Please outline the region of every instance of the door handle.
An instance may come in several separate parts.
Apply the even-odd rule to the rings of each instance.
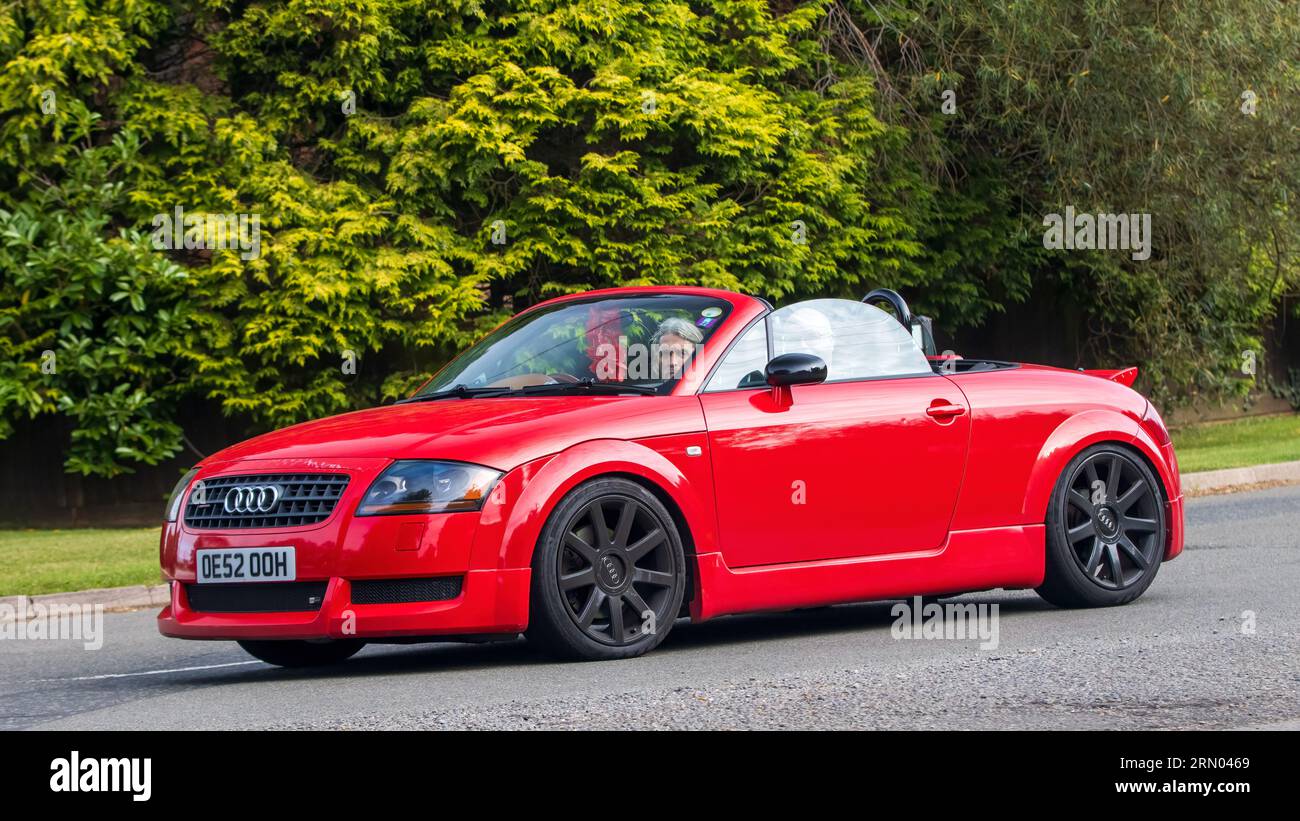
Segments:
[[[934,404],[927,408],[926,413],[933,418],[938,419],[948,419],[965,414],[966,410],[964,406],[956,404]]]

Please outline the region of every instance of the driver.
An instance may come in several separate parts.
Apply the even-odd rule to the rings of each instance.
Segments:
[[[676,317],[671,317],[662,321],[650,340],[652,352],[657,352],[658,379],[676,379],[681,377],[685,369],[693,359],[697,346],[703,342],[703,334],[699,329],[686,320]]]

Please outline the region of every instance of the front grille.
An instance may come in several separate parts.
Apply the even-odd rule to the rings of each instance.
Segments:
[[[186,591],[190,609],[197,612],[222,613],[285,612],[320,611],[327,585],[325,581],[306,582],[283,582],[219,584],[186,584]]]
[[[188,527],[202,530],[295,527],[318,524],[329,517],[348,484],[349,476],[340,474],[264,474],[260,475],[224,476],[204,480],[192,490],[185,511],[185,522]],[[268,488],[278,488],[278,499],[269,510],[237,510],[238,505],[227,505],[227,498],[239,488]]]
[[[354,604],[384,604],[450,600],[460,595],[462,580],[459,576],[443,577],[382,579],[353,581],[351,599]]]

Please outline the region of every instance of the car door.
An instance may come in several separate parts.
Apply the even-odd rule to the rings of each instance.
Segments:
[[[877,308],[849,300],[814,300],[785,307],[749,328],[712,374],[701,396],[711,451],[721,549],[728,566],[737,567],[935,550],[944,544],[962,480],[969,437],[969,407],[957,386],[934,370],[900,324]],[[794,385],[787,394],[762,386],[761,373],[770,357],[792,352],[813,353],[827,362],[827,380],[821,384]]]

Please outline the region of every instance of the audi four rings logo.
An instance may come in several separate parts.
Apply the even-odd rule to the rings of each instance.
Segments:
[[[281,496],[281,488],[276,485],[250,485],[248,486],[237,486],[228,491],[223,502],[223,509],[228,513],[269,513],[275,509]]]

